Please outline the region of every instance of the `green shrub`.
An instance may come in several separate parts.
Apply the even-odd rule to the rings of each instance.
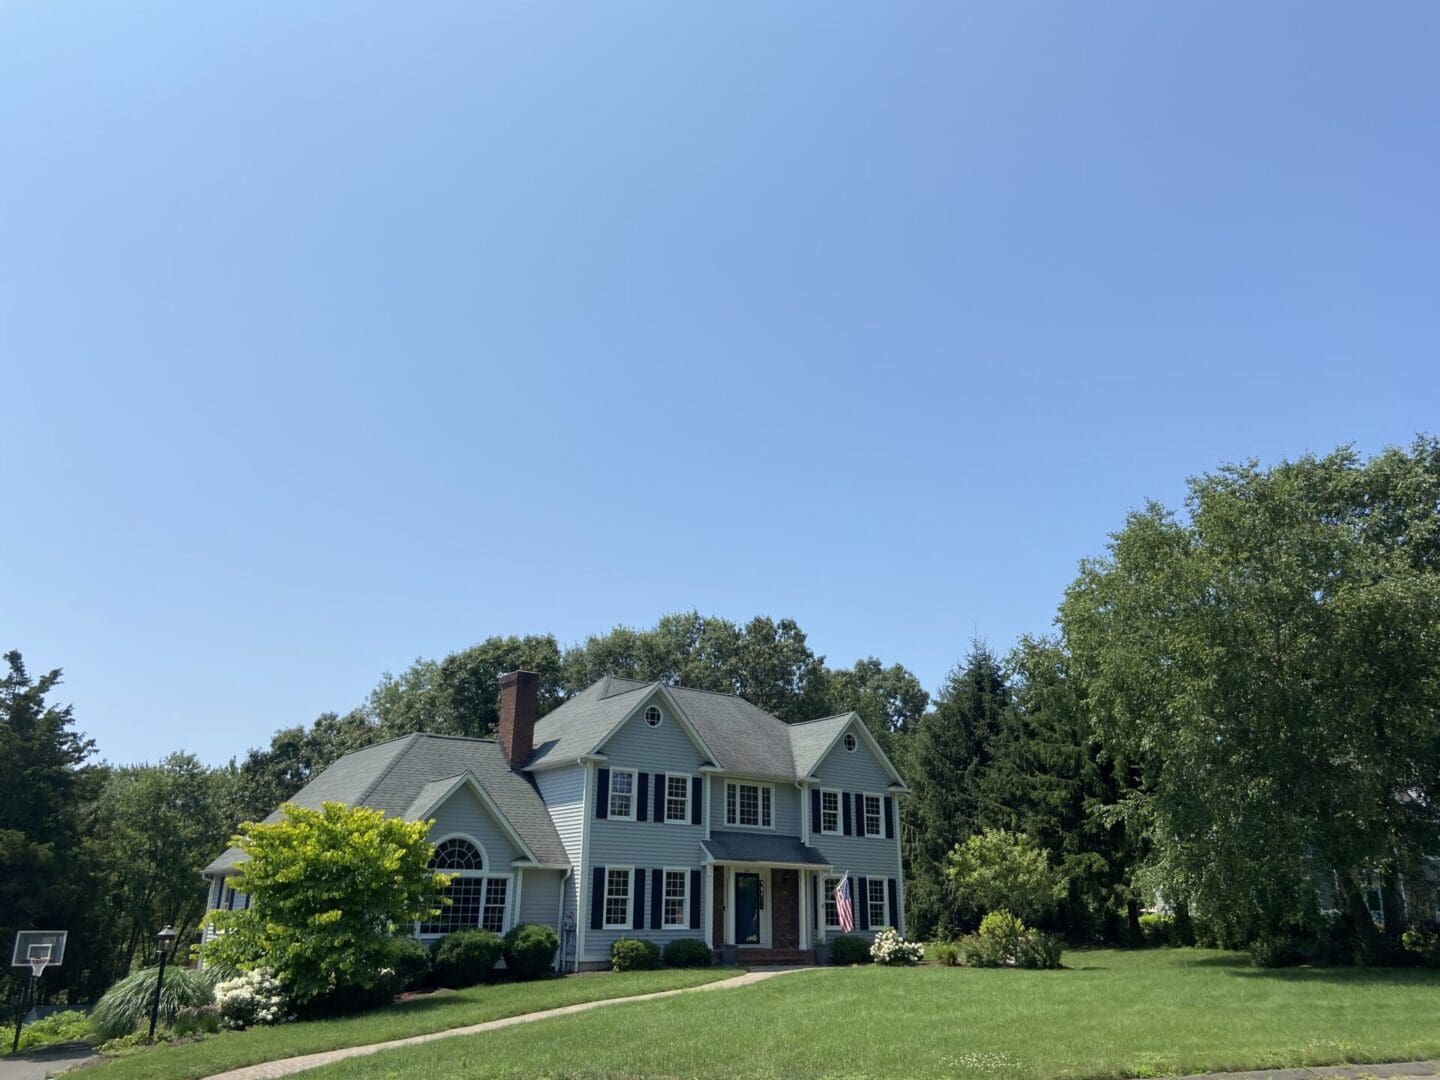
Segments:
[[[518,924],[504,936],[503,955],[507,968],[515,977],[524,979],[535,978],[550,972],[559,944],[558,934],[550,927],[540,924]]]
[[[189,1007],[181,1009],[172,1023],[171,1030],[178,1039],[218,1033],[220,1029],[220,1011],[216,1005]]]
[[[131,1054],[144,1051],[152,1045],[148,1039],[146,1031],[138,1031],[100,1043],[96,1048],[97,1053],[106,1056],[127,1056]],[[155,1043],[169,1043],[172,1039],[172,1034],[168,1029],[156,1028]]]
[[[622,938],[613,943],[611,949],[612,968],[615,972],[654,969],[661,966],[661,954],[659,948],[652,943],[639,940]]]
[[[959,943],[955,941],[942,941],[933,945],[930,951],[932,959],[943,966],[958,966],[961,962],[961,951]]]
[[[955,945],[960,960],[966,967],[995,968],[1006,964],[1010,959],[999,942],[994,937],[984,938],[977,934],[963,936]]]
[[[670,967],[683,968],[706,967],[713,963],[713,951],[702,939],[679,939],[668,943],[664,949],[664,963]]]
[[[433,947],[433,968],[435,981],[442,986],[457,989],[475,985],[486,980],[503,954],[504,944],[496,934],[482,929],[455,931],[438,940]]]
[[[390,944],[390,957],[387,965],[394,973],[394,982],[399,990],[413,989],[424,984],[431,970],[431,954],[425,945],[412,937],[401,936],[393,939]]]
[[[1172,945],[1175,920],[1172,915],[1153,913],[1147,913],[1138,917],[1142,939],[1145,945],[1154,947]]]
[[[1032,929],[1026,931],[1019,940],[1015,957],[1016,967],[1031,969],[1060,969],[1064,945],[1058,937]]]
[[[158,967],[135,972],[115,984],[101,997],[92,1014],[93,1027],[102,1039],[111,1040],[130,1034],[148,1022],[156,984]],[[180,967],[167,967],[160,998],[159,1019],[161,1024],[170,1025],[183,1008],[211,1005],[214,1000],[213,984],[208,973]]]
[[[20,1051],[69,1042],[90,1040],[95,1034],[90,1018],[86,1013],[76,1010],[69,1010],[55,1013],[22,1027],[19,1045]],[[9,1048],[8,1044],[0,1047],[0,1053]],[[7,1038],[10,1033],[5,1031]]]
[[[1424,929],[1414,928],[1403,932],[1402,943],[1406,950],[1417,955],[1426,967],[1435,968],[1440,967],[1440,934]]]
[[[1017,951],[1019,942],[1026,929],[1024,922],[1007,910],[1001,909],[989,913],[982,919],[979,929],[979,937],[993,945],[1008,960],[1013,960]]]
[[[1277,968],[1298,966],[1307,962],[1307,952],[1303,942],[1294,935],[1282,932],[1275,932],[1259,935],[1249,946],[1250,961],[1253,966],[1261,968]]]
[[[218,983],[215,988],[215,1006],[219,1025],[234,1031],[257,1025],[272,1025],[287,1022],[290,1018],[289,1003],[277,978],[267,970],[257,968]],[[311,1002],[326,1000],[322,997]]]
[[[871,963],[870,943],[860,937],[841,935],[830,940],[832,964],[843,966]]]

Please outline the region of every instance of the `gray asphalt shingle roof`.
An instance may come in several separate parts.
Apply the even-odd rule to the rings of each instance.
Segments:
[[[840,730],[854,713],[791,726],[742,698],[732,695],[668,685],[664,686],[718,760],[713,763],[727,772],[758,778],[792,780],[808,775]],[[588,687],[536,723],[536,751],[528,764],[529,768],[570,761],[596,750],[626,716],[664,683],[607,677]]]
[[[816,848],[802,844],[798,837],[784,835],[728,831],[714,831],[709,839],[700,842],[713,861],[726,862],[785,863],[802,866],[829,867],[830,860]]]
[[[510,768],[497,741],[425,734],[414,734],[347,754],[334,763],[288,800],[302,807],[317,808],[324,802],[341,802],[351,806],[365,805],[402,818],[422,812],[427,804],[420,796],[438,797],[464,773],[471,772],[540,863],[565,866],[570,863],[551,818],[532,781]],[[229,868],[243,859],[243,853],[232,847],[204,869],[206,873]],[[278,809],[264,820],[278,821],[281,815]]]

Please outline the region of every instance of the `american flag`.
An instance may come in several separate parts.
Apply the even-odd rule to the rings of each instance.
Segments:
[[[848,871],[837,884],[835,891],[835,901],[838,920],[841,928],[844,932],[849,933],[854,930],[854,914],[850,894],[851,890]]]

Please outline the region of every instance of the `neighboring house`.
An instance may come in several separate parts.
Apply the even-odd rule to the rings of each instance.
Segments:
[[[435,819],[436,867],[460,876],[446,890],[453,903],[415,931],[423,940],[475,925],[502,932],[519,922],[547,923],[562,934],[562,968],[608,967],[610,944],[624,936],[664,943],[681,938],[702,938],[719,953],[733,947],[751,961],[812,961],[815,946],[840,933],[833,893],[840,876],[850,873],[857,934],[904,924],[897,797],[907,791],[900,776],[855,712],[789,726],[739,697],[607,676],[536,721],[538,675],[520,671],[502,677],[498,741],[417,734],[347,754],[295,795],[293,803],[314,807],[327,800],[371,806],[411,820]],[[232,848],[206,868],[212,908],[244,906],[245,898],[225,883],[244,855]]]

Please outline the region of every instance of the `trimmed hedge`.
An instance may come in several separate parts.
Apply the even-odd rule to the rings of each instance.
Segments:
[[[1174,943],[1175,917],[1167,914],[1147,913],[1139,916],[1139,925],[1143,943],[1148,946],[1166,946]]]
[[[454,989],[475,985],[487,979],[504,952],[504,942],[492,932],[480,928],[453,932],[436,941],[432,947],[435,980],[439,985]]]
[[[411,937],[405,936],[392,939],[390,946],[390,956],[388,965],[394,972],[393,984],[398,991],[417,988],[423,985],[429,976],[432,965],[430,950],[421,942]]]
[[[664,963],[670,967],[683,968],[703,967],[710,966],[713,961],[713,951],[702,939],[679,939],[668,943],[664,948]]]
[[[830,943],[832,964],[837,965],[868,964],[872,962],[869,942],[859,937],[842,935],[832,939]]]
[[[661,953],[659,948],[652,943],[636,939],[623,938],[614,942],[611,949],[612,968],[615,972],[654,969],[661,967]]]
[[[558,935],[551,927],[540,924],[518,924],[505,935],[503,945],[503,955],[507,968],[515,977],[525,979],[534,978],[549,973],[559,947]]]

